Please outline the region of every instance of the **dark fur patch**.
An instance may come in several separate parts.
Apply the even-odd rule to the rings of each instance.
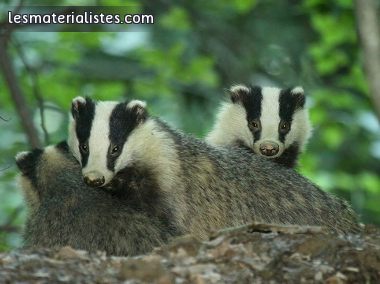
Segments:
[[[94,119],[95,113],[96,102],[90,99],[91,98],[86,98],[86,102],[82,103],[78,101],[73,102],[71,110],[73,118],[75,119],[76,125],[76,132],[78,139],[79,143],[87,143],[89,139],[91,131],[92,125]],[[81,163],[84,168],[87,164],[90,151],[83,152],[79,146],[79,150],[81,154],[82,159]]]
[[[136,209],[123,199],[115,196],[98,188],[89,187],[84,183],[79,166],[72,154],[61,155],[61,151],[66,151],[64,142],[55,147],[55,151],[41,151],[42,155],[38,159],[35,169],[38,174],[36,189],[42,197],[37,209],[27,211],[23,241],[25,246],[52,247],[70,246],[76,249],[91,251],[106,251],[107,255],[136,255],[146,253],[158,246],[169,241],[172,237],[184,234],[181,229],[174,224],[174,217],[168,217],[167,226],[160,221],[147,205]],[[48,157],[57,155],[61,158],[61,163],[53,164],[55,160]],[[161,205],[161,212],[169,212],[170,208],[163,209],[166,203]],[[26,199],[27,206],[34,206],[30,199]],[[156,204],[156,208],[160,208],[160,204]],[[137,178],[136,183],[141,182]]]
[[[241,103],[245,109],[247,114],[247,120],[248,126],[251,130],[250,125],[254,119],[260,121],[261,112],[262,98],[263,98],[262,93],[262,88],[259,86],[249,86],[249,92],[244,92],[243,90],[239,90],[239,92],[231,92],[231,101],[234,103]],[[254,142],[260,139],[261,135],[261,127],[253,133],[254,138]]]
[[[64,153],[68,153],[69,152],[69,148],[68,144],[66,140],[62,141],[56,145],[56,148],[60,150],[60,151]]]
[[[240,88],[238,89],[233,90],[235,91],[230,91],[230,98],[232,102],[233,103],[237,103],[243,100],[241,99],[246,96],[249,92],[244,88]]]
[[[116,174],[116,175],[109,184],[101,188],[111,195],[119,199],[122,199],[128,207],[140,212],[146,212],[152,216],[160,220],[161,223],[173,233],[175,233],[175,227],[172,221],[174,218],[169,205],[164,199],[155,175],[150,169],[136,165],[133,165],[125,168]]]
[[[235,143],[237,147],[241,148],[242,149],[243,149],[249,153],[254,154],[256,154],[252,148],[248,146],[241,140],[237,140]]]
[[[111,114],[109,123],[110,131],[109,137],[110,141],[110,145],[108,150],[107,159],[107,167],[110,171],[114,171],[115,162],[120,155],[122,151],[124,145],[132,131],[141,123],[145,121],[147,117],[147,112],[145,108],[140,105],[136,105],[131,108],[127,107],[127,102],[116,105]],[[119,151],[113,154],[112,150],[115,146],[119,147]]]
[[[34,149],[36,150],[31,151],[17,159],[16,163],[18,167],[24,176],[28,178],[34,187],[36,187],[37,183],[37,171],[36,171],[40,156],[43,154],[43,150],[39,149]]]
[[[291,93],[291,92],[293,88],[287,88],[289,89],[281,90],[279,98],[279,114],[282,122],[284,122],[289,123],[290,127],[289,126],[288,131],[284,132],[279,131],[279,140],[283,143],[284,143],[286,135],[288,134],[291,129],[291,125],[295,111],[303,107],[305,103],[305,97],[303,93]]]
[[[291,146],[284,150],[284,151],[281,156],[278,157],[273,159],[273,161],[279,164],[283,165],[287,167],[293,168],[297,166],[297,162],[300,151],[299,145],[296,143],[295,143],[291,145]]]

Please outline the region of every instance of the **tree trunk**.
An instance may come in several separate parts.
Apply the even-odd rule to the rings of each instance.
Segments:
[[[363,67],[367,80],[367,84],[368,84],[374,109],[380,123],[380,40],[379,17],[377,4],[375,0],[355,0],[356,24],[362,50],[363,63]]]
[[[12,62],[7,50],[7,40],[4,36],[0,36],[0,68],[3,74],[4,79],[9,89],[11,96],[24,129],[29,141],[30,146],[33,148],[41,148],[42,146],[40,139],[39,139],[37,131],[33,122],[32,116],[29,110],[23,93],[21,89],[16,75],[13,67]]]

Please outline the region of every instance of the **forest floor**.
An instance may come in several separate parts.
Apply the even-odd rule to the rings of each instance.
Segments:
[[[40,248],[7,252],[0,252],[0,283],[26,282],[31,283],[115,283],[119,282],[134,283],[326,283],[334,284],[347,283],[380,283],[380,230],[370,226],[365,227],[362,233],[354,236],[345,236],[328,233],[324,228],[312,227],[299,227],[273,226],[262,224],[252,224],[247,226],[221,231],[212,235],[209,242],[201,242],[192,236],[186,236],[176,239],[171,243],[155,250],[149,254],[135,257],[122,257],[106,256],[103,252],[91,253],[66,247],[53,249],[44,249]]]

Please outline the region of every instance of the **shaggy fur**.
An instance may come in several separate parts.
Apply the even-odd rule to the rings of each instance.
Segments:
[[[334,231],[342,233],[353,233],[359,230],[355,214],[346,202],[325,192],[293,170],[281,166],[257,155],[251,155],[237,147],[212,146],[203,141],[181,133],[159,119],[148,115],[144,103],[136,101],[128,103],[119,103],[109,110],[110,115],[116,109],[121,120],[117,123],[110,121],[103,123],[100,130],[94,123],[91,128],[91,133],[99,133],[106,127],[108,135],[96,136],[101,141],[92,141],[92,135],[88,136],[89,141],[81,141],[76,126],[87,106],[92,106],[92,101],[81,105],[81,110],[73,116],[69,133],[70,141],[79,140],[69,146],[79,161],[84,157],[75,153],[77,144],[88,143],[90,160],[92,155],[104,155],[112,160],[113,168],[103,164],[104,158],[100,157],[97,163],[86,165],[110,179],[97,190],[107,190],[114,196],[122,197],[131,194],[144,204],[149,196],[161,197],[155,202],[149,199],[147,204],[155,204],[156,213],[170,207],[170,215],[163,213],[167,220],[182,232],[194,234],[205,240],[211,231],[241,225],[251,221],[276,224],[313,225],[326,226]],[[119,132],[124,140],[119,144],[112,142],[117,140],[112,136]],[[114,145],[119,147],[117,157],[111,157],[110,152]],[[95,110],[102,107],[110,102],[97,102]],[[73,103],[74,107],[78,103],[77,98]]]
[[[92,251],[102,250],[111,255],[133,255],[142,254],[150,251],[154,248],[168,242],[175,236],[181,235],[174,227],[164,223],[156,214],[133,199],[126,198],[122,199],[111,195],[102,190],[88,186],[84,183],[81,173],[81,169],[74,157],[70,154],[66,142],[61,144],[30,152],[22,152],[16,156],[17,164],[21,171],[19,179],[27,207],[27,213],[25,229],[23,234],[25,246],[57,247],[70,245],[74,248]]]

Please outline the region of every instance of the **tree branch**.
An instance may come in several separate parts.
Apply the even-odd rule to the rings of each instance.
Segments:
[[[42,145],[39,139],[38,134],[34,125],[33,122],[32,116],[27,106],[27,102],[19,84],[17,77],[14,70],[11,58],[8,53],[8,40],[10,36],[12,31],[12,27],[8,25],[3,33],[0,33],[0,68],[3,74],[4,79],[10,91],[11,97],[16,108],[17,112],[21,119],[22,124],[29,141],[30,146],[33,148],[41,148]],[[16,11],[20,10],[23,4],[24,0],[20,0]]]
[[[45,108],[44,106],[44,102],[41,95],[40,88],[38,81],[38,75],[36,71],[28,64],[26,57],[22,49],[18,43],[14,41],[12,41],[20,58],[24,65],[26,69],[30,75],[32,83],[34,96],[37,101],[39,107],[40,113],[41,123],[41,127],[43,131],[45,139],[45,144],[49,144],[49,137],[48,132],[45,125],[45,121],[44,112]]]
[[[4,118],[0,116],[0,119],[7,122],[11,120],[13,118],[5,119]]]
[[[15,26],[16,25],[11,25],[7,22],[9,21],[4,21],[4,22],[0,24],[0,29],[4,30],[5,31],[4,34],[3,34],[6,39],[8,39],[12,31]],[[14,14],[19,14],[20,11],[25,1],[26,0],[19,0],[19,2],[17,6],[14,11]]]
[[[20,227],[15,226],[11,225],[4,225],[0,226],[0,233],[1,231],[10,233],[13,232],[20,232]]]
[[[380,41],[379,16],[377,4],[375,0],[354,0],[355,7],[357,31],[358,31],[360,42],[363,52],[362,51],[363,61],[363,67],[367,80],[368,85],[371,93],[371,97],[375,112],[380,124],[380,50]]]
[[[8,166],[8,167],[0,170],[0,172],[2,172],[12,167],[13,166]]]
[[[11,59],[8,53],[7,46],[7,41],[4,35],[0,35],[0,67],[2,71],[5,81],[10,91],[12,99],[15,105],[17,112],[21,119],[22,124],[29,141],[30,146],[33,148],[41,148],[42,145],[39,139],[35,126],[34,127],[32,116],[27,106],[27,103],[16,76],[12,63]]]

